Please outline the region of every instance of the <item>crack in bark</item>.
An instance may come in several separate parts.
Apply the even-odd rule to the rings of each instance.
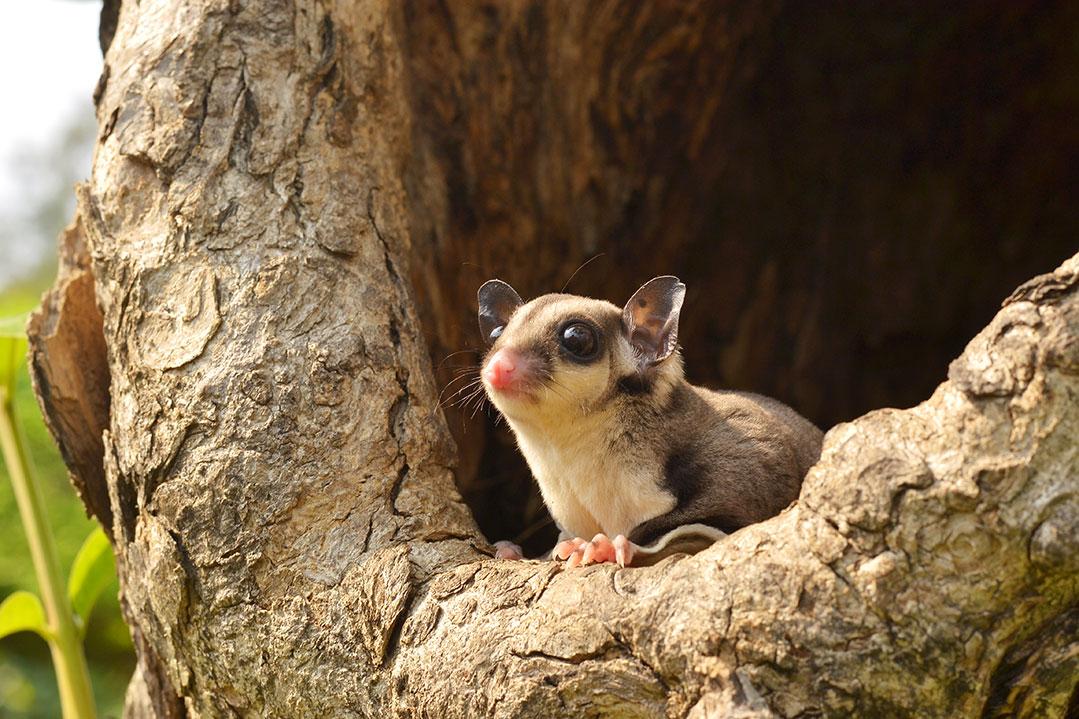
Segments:
[[[389,502],[391,510],[395,516],[408,517],[409,515],[397,509],[396,502],[405,481],[409,473],[410,469],[409,465],[407,461],[403,461],[390,488],[389,497]],[[395,531],[395,538],[397,535],[397,531],[401,529],[399,525]],[[399,455],[398,459],[403,459],[403,455]]]
[[[520,659],[538,659],[571,666],[579,666],[584,663],[592,660],[603,659],[610,653],[607,651],[584,651],[566,656],[562,656],[551,654],[542,650],[531,650],[523,652],[511,649],[509,652],[510,655]]]
[[[662,674],[659,669],[642,656],[631,643],[628,642],[620,633],[609,630],[611,636],[617,646],[623,649],[626,655],[641,664],[656,680],[663,689],[666,694],[670,695],[673,688],[668,682]]]
[[[1050,716],[1050,707],[1064,712],[1079,690],[1079,648],[1079,605],[1075,605],[1061,616],[1041,627],[1026,641],[1004,653],[991,674],[981,717],[985,719],[996,717],[1025,717]],[[1047,683],[1050,689],[1041,696],[1032,691],[1032,687],[1045,687]],[[1050,675],[1050,681],[1046,681],[1044,676],[1036,678],[1037,674]]]
[[[402,631],[406,621],[411,616],[417,595],[417,588],[411,580],[406,585],[406,594],[399,610],[393,618],[385,647],[378,662],[379,666],[384,666],[397,652],[400,645]]]

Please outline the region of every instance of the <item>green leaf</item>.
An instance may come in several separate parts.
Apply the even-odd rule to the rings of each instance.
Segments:
[[[25,359],[27,350],[27,339],[25,329],[28,314],[0,318],[0,387],[5,393],[9,399],[14,391],[15,376],[16,371]]]
[[[26,325],[29,313],[22,314],[0,318],[0,338],[8,338],[25,339],[26,335]]]
[[[48,627],[43,608],[37,596],[27,591],[16,591],[7,597],[0,606],[0,638],[22,631],[34,631],[46,640],[51,640],[51,633]]]
[[[85,628],[94,605],[101,592],[107,587],[115,575],[115,560],[109,540],[101,527],[97,526],[87,537],[80,548],[73,563],[68,584],[68,595],[77,618],[80,631],[85,635]]]

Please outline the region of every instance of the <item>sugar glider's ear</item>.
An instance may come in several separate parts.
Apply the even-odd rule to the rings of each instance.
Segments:
[[[649,281],[636,291],[623,308],[623,330],[629,342],[638,351],[645,365],[655,365],[670,356],[676,349],[679,316],[685,294],[685,285],[675,276],[660,276]]]
[[[480,332],[485,343],[489,346],[497,339],[515,311],[523,302],[519,295],[509,284],[497,279],[493,279],[484,283],[479,289],[477,294],[478,304],[478,317]]]

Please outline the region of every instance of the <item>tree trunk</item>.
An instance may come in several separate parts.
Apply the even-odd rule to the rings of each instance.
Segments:
[[[97,102],[101,126],[92,179],[79,189],[78,221],[68,235],[72,258],[33,326],[33,362],[39,397],[86,503],[109,528],[118,557],[123,606],[139,655],[125,713],[131,716],[941,716],[1054,716],[1076,702],[1079,553],[1076,438],[1079,421],[1079,257],[1021,287],[954,363],[931,399],[909,410],[881,410],[833,428],[795,506],[692,557],[675,557],[650,568],[565,570],[551,562],[497,562],[454,483],[455,450],[430,360],[470,344],[477,280],[511,269],[521,290],[545,291],[590,254],[607,247],[615,257],[584,286],[617,300],[645,277],[688,266],[691,294],[681,335],[703,377],[753,385],[757,360],[779,385],[760,386],[832,420],[857,404],[824,399],[853,369],[832,342],[852,317],[830,317],[857,273],[906,258],[890,237],[860,243],[829,226],[816,230],[807,250],[777,250],[803,216],[766,217],[756,245],[713,237],[715,222],[751,238],[749,220],[730,221],[732,195],[761,210],[763,188],[783,184],[770,160],[735,193],[738,143],[753,146],[754,85],[826,53],[810,41],[778,60],[775,45],[806,12],[765,3],[397,3],[375,0],[259,3],[142,1],[119,7]],[[498,464],[482,432],[462,439],[461,487]],[[89,379],[59,387],[76,348],[108,370],[109,393]],[[895,304],[927,302],[914,281],[884,277],[903,293],[853,316],[868,324]],[[958,197],[959,175],[926,172],[932,197]],[[884,179],[859,195],[871,213],[894,200]],[[91,273],[105,342],[96,351],[87,300]],[[948,206],[932,238],[952,237],[965,212]],[[963,315],[962,270],[940,305]],[[854,264],[833,288],[825,271],[845,257]],[[780,91],[795,98],[815,83],[796,79]],[[794,129],[808,134],[819,119],[801,118]],[[1074,233],[1038,250],[1057,254]],[[460,271],[467,258],[479,258],[483,269]]]

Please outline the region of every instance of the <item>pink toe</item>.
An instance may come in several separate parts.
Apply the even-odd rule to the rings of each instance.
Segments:
[[[518,560],[523,558],[523,552],[520,546],[510,541],[503,540],[494,543],[496,559]]]
[[[607,535],[600,533],[593,539],[593,543],[596,547],[594,554],[595,561],[604,562],[611,562],[615,560],[616,556],[615,548],[610,538]]]
[[[580,549],[587,543],[584,539],[578,537],[576,538],[562,541],[557,544],[552,553],[553,558],[565,560],[574,552]]]
[[[575,539],[571,540],[565,540],[558,543],[555,547],[552,553],[553,557],[562,560],[567,559],[577,548],[582,540]]]

